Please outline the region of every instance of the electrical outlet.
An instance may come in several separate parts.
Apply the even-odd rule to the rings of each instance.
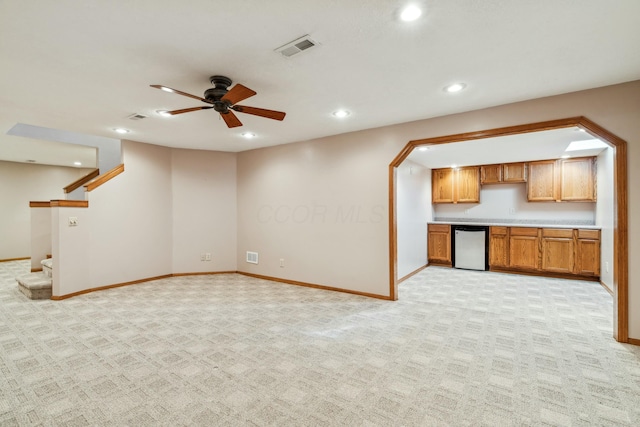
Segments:
[[[205,261],[206,259],[206,255],[205,253],[201,253],[200,255],[200,259],[201,261]]]
[[[285,261],[284,259],[280,259],[280,267],[283,268],[284,268]]]
[[[509,209],[509,213],[512,215],[514,215],[516,213],[516,209],[512,207],[512,208]]]
[[[465,215],[469,215],[469,209],[465,209],[464,212]]]
[[[206,253],[205,256],[205,261],[211,261],[212,259],[211,253]]]
[[[77,226],[78,224],[78,218],[76,217],[68,217],[68,225],[71,226]]]

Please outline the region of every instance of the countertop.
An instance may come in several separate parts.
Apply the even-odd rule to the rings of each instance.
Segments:
[[[444,224],[467,225],[501,226],[512,227],[530,227],[537,228],[590,229],[598,230],[602,227],[591,224],[587,224],[581,221],[577,221],[573,223],[563,221],[562,223],[550,223],[543,220],[542,221],[530,220],[512,220],[476,219],[471,220],[467,219],[443,218],[427,222],[430,224]]]

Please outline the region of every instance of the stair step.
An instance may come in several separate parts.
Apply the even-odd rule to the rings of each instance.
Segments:
[[[32,299],[50,299],[52,295],[52,279],[43,272],[36,272],[17,277],[16,280],[18,283],[19,290],[29,298]]]

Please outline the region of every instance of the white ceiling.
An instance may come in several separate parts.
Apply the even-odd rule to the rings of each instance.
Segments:
[[[465,166],[554,159],[567,155],[571,157],[596,156],[607,147],[566,152],[567,148],[571,142],[590,140],[600,140],[576,127],[565,128],[506,136],[495,137],[445,144],[425,146],[426,152],[415,148],[406,159],[432,169],[456,166],[460,167]]]
[[[239,151],[422,119],[540,97],[640,79],[639,0],[455,0],[415,1],[425,9],[421,19],[407,24],[397,19],[398,11],[408,0],[254,0],[232,1],[192,0],[185,2],[158,0],[117,1],[107,0],[67,0],[45,1],[1,0],[0,9],[0,158],[19,149],[28,149],[32,141],[5,133],[18,123],[114,138],[113,127],[130,128],[127,139],[167,146],[228,151]],[[245,126],[229,130],[212,109],[165,118],[154,112],[204,105],[200,101],[150,88],[149,84],[162,84],[199,96],[210,87],[209,76],[216,74],[226,75],[259,93],[242,104],[287,112],[284,122],[238,113]],[[282,58],[274,49],[307,33],[321,45],[288,59]],[[453,95],[443,92],[443,86],[459,80],[467,84],[465,91]],[[330,114],[341,107],[353,113],[341,121]],[[148,119],[133,122],[126,117],[134,113],[148,114]],[[258,135],[251,141],[239,136],[246,130]],[[16,158],[30,158],[27,152],[21,152]]]

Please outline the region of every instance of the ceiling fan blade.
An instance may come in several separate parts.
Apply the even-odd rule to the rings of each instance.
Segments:
[[[242,126],[242,124],[235,114],[230,110],[226,113],[222,113],[220,114],[229,128],[233,128],[235,127]]]
[[[170,92],[185,96],[205,102],[211,104],[212,102],[208,100],[201,97],[184,92],[162,85],[150,85],[151,87],[159,89],[168,92]]]
[[[181,114],[189,112],[214,108],[212,107],[206,106],[202,106],[200,107],[195,107],[170,111],[167,111],[168,114],[173,115]]]
[[[286,113],[277,111],[259,108],[247,106],[234,105],[236,106],[231,107],[233,110],[244,113],[282,121],[285,117]]]
[[[250,97],[256,95],[256,92],[240,84],[237,84],[227,92],[222,98],[223,101],[228,101],[232,105]]]

